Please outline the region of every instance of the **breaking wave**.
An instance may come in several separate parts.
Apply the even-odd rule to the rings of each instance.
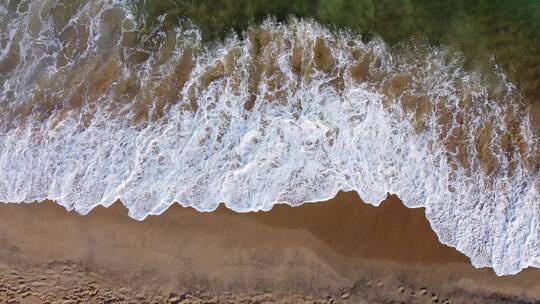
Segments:
[[[141,220],[149,215],[163,213],[174,201],[201,211],[213,211],[221,201],[237,212],[268,210],[278,202],[293,205],[330,199],[340,190],[356,190],[364,201],[377,205],[390,193],[396,193],[408,207],[424,207],[427,218],[441,241],[467,254],[476,267],[492,266],[498,274],[513,274],[529,266],[540,267],[540,194],[538,142],[528,119],[529,110],[518,92],[494,64],[492,78],[463,68],[463,56],[443,47],[432,47],[417,40],[389,49],[380,38],[365,44],[356,34],[328,29],[311,20],[290,20],[286,25],[269,20],[244,32],[244,40],[233,35],[221,42],[204,43],[196,27],[184,25],[167,31],[141,32],[123,1],[67,1],[23,1],[13,9],[0,2],[0,202],[30,202],[51,199],[84,215],[98,205],[108,206],[119,199],[129,210],[129,216]]]

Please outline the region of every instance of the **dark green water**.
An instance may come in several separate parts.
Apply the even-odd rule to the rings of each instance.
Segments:
[[[488,66],[491,58],[504,69],[508,76],[532,102],[540,100],[540,1],[536,0],[381,0],[184,0],[130,0],[132,10],[139,20],[140,27],[148,31],[156,25],[158,16],[166,16],[165,28],[187,20],[194,22],[202,31],[204,39],[209,40],[221,39],[232,32],[236,32],[240,36],[249,25],[257,23],[270,16],[285,22],[291,16],[314,19],[321,23],[335,28],[352,30],[368,40],[375,35],[379,36],[391,46],[414,37],[427,40],[432,45],[447,45],[464,54],[466,67],[484,69]]]

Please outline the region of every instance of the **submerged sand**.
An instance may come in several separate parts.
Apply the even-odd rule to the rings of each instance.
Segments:
[[[128,218],[126,209],[118,203],[108,208],[98,207],[85,217],[68,211],[51,202],[36,204],[8,204],[0,206],[0,284],[21,287],[17,280],[29,282],[27,287],[34,297],[21,297],[22,292],[0,287],[0,299],[16,298],[23,303],[38,303],[42,299],[52,302],[84,292],[85,298],[72,298],[73,301],[100,303],[105,302],[162,302],[177,295],[210,303],[265,302],[305,303],[321,301],[383,303],[394,301],[401,303],[532,303],[540,301],[540,269],[528,269],[515,276],[498,277],[489,269],[476,269],[470,265],[468,258],[451,248],[439,243],[421,209],[408,209],[393,195],[378,208],[362,203],[355,193],[339,193],[336,198],[324,203],[306,204],[295,208],[285,205],[278,205],[268,212],[240,214],[221,208],[211,213],[202,213],[176,204],[159,216],[152,216],[141,222]],[[67,285],[62,289],[32,287],[32,279],[50,283],[54,279],[54,284]],[[91,291],[90,283],[99,286],[100,293]],[[102,295],[104,290],[109,291],[110,297]]]

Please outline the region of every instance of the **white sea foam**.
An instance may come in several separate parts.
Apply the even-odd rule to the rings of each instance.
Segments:
[[[57,0],[29,2],[29,8],[14,13],[0,4],[0,44],[7,46],[0,53],[0,202],[30,202],[51,199],[84,215],[98,205],[108,206],[119,199],[129,210],[129,216],[141,220],[150,215],[163,213],[174,201],[201,211],[213,211],[221,201],[237,212],[268,210],[277,203],[296,205],[330,199],[340,190],[356,190],[365,202],[377,205],[390,193],[396,193],[408,207],[426,207],[426,216],[441,241],[465,253],[476,267],[492,266],[498,274],[513,274],[528,266],[540,267],[540,201],[538,173],[529,160],[536,156],[538,144],[529,124],[527,107],[521,104],[518,92],[501,75],[496,86],[483,80],[479,74],[462,70],[460,56],[442,48],[434,48],[412,43],[398,50],[389,50],[379,38],[366,44],[350,33],[333,33],[312,21],[293,20],[287,25],[267,21],[242,40],[232,37],[220,44],[205,45],[193,28],[161,34],[166,42],[152,52],[148,60],[132,63],[128,60],[138,49],[120,46],[134,22],[122,2],[91,1],[80,7],[69,21],[63,23],[53,18]],[[186,57],[193,58],[192,68],[179,68]],[[359,61],[365,65],[364,75],[353,74]],[[297,51],[300,55],[300,70],[292,63]],[[402,76],[406,85],[398,85]],[[170,98],[163,97],[177,89]]]

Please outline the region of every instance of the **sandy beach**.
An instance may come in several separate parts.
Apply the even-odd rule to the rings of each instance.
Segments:
[[[474,269],[464,255],[451,248],[439,243],[423,214],[423,209],[408,209],[395,197],[389,197],[379,208],[362,203],[355,193],[339,193],[336,198],[324,203],[308,204],[293,208],[286,205],[278,205],[269,212],[240,214],[221,208],[211,213],[202,213],[176,204],[160,216],[152,216],[141,222],[130,219],[125,208],[119,202],[108,208],[98,207],[85,217],[50,202],[35,204],[8,204],[0,206],[0,299],[10,303],[163,303],[381,303],[537,303],[540,299],[540,270],[528,269],[515,276],[498,277],[489,269]]]

